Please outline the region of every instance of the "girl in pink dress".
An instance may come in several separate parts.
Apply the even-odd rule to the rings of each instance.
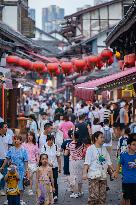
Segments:
[[[26,150],[28,154],[28,165],[30,176],[30,188],[28,192],[29,195],[33,195],[34,194],[32,190],[33,182],[34,174],[35,176],[38,164],[39,158],[38,150],[38,146],[36,142],[36,138],[34,133],[33,132],[29,132],[27,135],[26,142],[21,145],[26,149]]]

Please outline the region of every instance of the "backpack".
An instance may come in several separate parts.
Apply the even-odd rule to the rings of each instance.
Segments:
[[[106,144],[110,143],[112,139],[112,135],[109,127],[109,129],[105,129],[104,127],[104,136],[105,142]]]

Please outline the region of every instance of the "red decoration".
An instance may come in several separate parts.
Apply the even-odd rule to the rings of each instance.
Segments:
[[[88,64],[92,66],[94,69],[95,65],[96,67],[99,61],[99,57],[94,55],[90,55],[92,56],[88,56]]]
[[[32,62],[26,59],[23,59],[19,58],[18,62],[18,66],[22,67],[27,70],[30,70],[28,69],[32,70]]]
[[[104,62],[105,62],[110,59],[113,55],[113,52],[109,49],[108,48],[104,49],[101,53],[101,57]]]
[[[131,67],[135,66],[135,64],[136,56],[134,52],[133,54],[131,54],[124,56],[124,62],[126,67]]]
[[[43,62],[37,61],[33,63],[33,67],[36,72],[43,72],[45,68],[45,64]]]
[[[100,70],[104,65],[105,64],[101,61],[100,60],[97,64],[97,68]]]
[[[76,72],[80,73],[84,71],[86,67],[86,61],[84,60],[74,60],[74,68]]]
[[[62,62],[61,66],[62,70],[62,72],[66,75],[70,75],[68,74],[72,73],[73,66],[71,62]]]
[[[114,60],[112,57],[107,60],[107,65],[109,65],[109,66],[113,64]]]
[[[17,65],[19,58],[16,56],[7,56],[6,59],[6,61],[8,64]]]
[[[57,63],[48,63],[47,65],[47,69],[50,74],[53,75],[59,75],[60,73],[59,64]]]

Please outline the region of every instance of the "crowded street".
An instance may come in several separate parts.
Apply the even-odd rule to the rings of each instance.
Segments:
[[[136,28],[136,0],[53,0],[0,0],[0,205],[51,205],[55,204],[62,205],[136,205]]]

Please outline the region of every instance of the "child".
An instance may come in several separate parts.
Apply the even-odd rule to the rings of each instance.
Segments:
[[[44,204],[45,205],[52,205],[53,203],[53,192],[55,191],[54,186],[53,174],[52,169],[48,164],[48,155],[46,154],[41,154],[40,157],[39,163],[39,167],[36,172],[36,185],[37,195],[37,199],[38,205]]]
[[[6,159],[5,159],[3,164],[1,168],[2,171],[6,165],[9,161],[12,163],[14,163],[17,167],[17,171],[19,175],[20,179],[19,182],[18,187],[20,191],[20,199],[21,197],[20,203],[21,205],[25,205],[26,203],[22,200],[23,198],[23,179],[25,175],[28,175],[28,156],[26,151],[22,146],[22,137],[20,136],[14,136],[14,146],[10,148],[8,152],[7,153]]]
[[[28,190],[28,194],[30,195],[34,195],[33,191],[32,190],[33,181],[34,175],[36,172],[39,159],[38,148],[38,144],[37,146],[36,141],[35,134],[33,132],[29,132],[27,135],[26,142],[21,145],[26,149],[28,156],[28,165],[30,176],[30,189]]]
[[[7,195],[8,205],[20,205],[20,192],[18,187],[19,177],[18,173],[16,169],[16,166],[13,164],[11,164],[8,169],[8,172],[5,177],[5,181],[7,182]]]
[[[124,130],[124,128],[121,128],[121,137],[119,139],[117,147],[117,158],[121,153],[126,151],[128,146],[127,143],[129,136],[128,136],[130,132],[130,130],[127,126]]]
[[[136,203],[136,139],[132,138],[129,138],[128,141],[128,151],[121,154],[120,156],[120,160],[117,165],[117,168],[114,174],[114,177],[117,178],[119,173],[120,167],[121,165],[122,167],[122,184],[123,194],[122,205],[135,205]]]

